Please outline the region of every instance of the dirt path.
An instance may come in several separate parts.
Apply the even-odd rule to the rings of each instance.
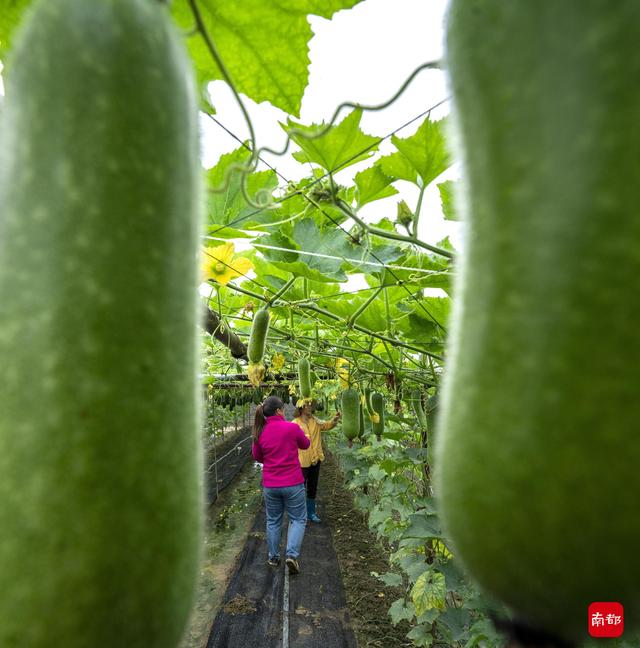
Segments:
[[[365,518],[355,510],[351,492],[346,489],[343,476],[332,457],[328,453],[321,469],[318,507],[323,522],[307,527],[300,561],[302,573],[289,579],[288,606],[288,648],[400,648],[413,645],[405,637],[411,626],[405,622],[393,627],[387,612],[390,604],[404,594],[401,588],[387,587],[371,573],[384,573],[390,570],[386,551],[381,548],[367,526]],[[188,642],[182,648],[282,648],[284,626],[285,571],[283,565],[276,569],[266,566],[265,523],[259,483],[259,472],[251,462],[210,511],[211,536],[207,542],[208,559],[203,567],[203,583]]]
[[[226,648],[238,646],[254,648],[356,648],[357,644],[351,625],[337,556],[334,550],[331,530],[327,524],[308,524],[300,559],[301,573],[290,577],[282,563],[277,569],[266,565],[265,517],[261,509],[256,518],[224,597],[222,605],[214,621],[206,648]],[[283,556],[286,528],[283,524],[282,551]]]

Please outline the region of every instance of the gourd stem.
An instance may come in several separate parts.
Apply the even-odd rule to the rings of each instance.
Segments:
[[[275,301],[281,298],[295,282],[299,277],[295,276],[287,281],[267,302],[267,306],[271,307]]]
[[[374,293],[365,301],[347,321],[347,327],[352,328],[354,324],[357,320],[378,296],[382,290],[382,287],[378,287]]]

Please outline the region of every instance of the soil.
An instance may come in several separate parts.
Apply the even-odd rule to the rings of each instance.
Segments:
[[[241,614],[248,614],[256,611],[256,606],[251,600],[244,596],[237,595],[224,605],[224,611],[228,614],[234,615]]]
[[[412,628],[406,621],[393,626],[387,611],[392,602],[404,595],[404,591],[400,588],[386,586],[370,572],[384,573],[390,570],[387,555],[369,529],[365,517],[354,506],[352,493],[345,488],[344,478],[334,457],[325,451],[326,458],[321,467],[319,489],[327,496],[321,513],[322,520],[330,526],[343,580],[352,625],[356,634],[359,648],[397,648],[414,646],[405,636]]]

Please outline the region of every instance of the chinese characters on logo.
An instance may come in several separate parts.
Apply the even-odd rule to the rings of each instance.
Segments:
[[[588,628],[590,636],[595,637],[618,637],[622,635],[624,631],[624,610],[622,604],[615,602],[595,602],[590,604],[588,611]]]

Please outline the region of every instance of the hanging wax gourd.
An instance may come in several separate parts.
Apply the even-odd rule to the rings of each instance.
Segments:
[[[351,445],[353,439],[357,437],[359,433],[359,420],[360,394],[356,389],[350,388],[343,391],[341,399],[342,403],[342,427],[345,435]]]
[[[312,390],[310,371],[310,363],[308,358],[301,358],[298,363],[298,372],[301,403],[310,402]]]
[[[423,407],[422,400],[422,396],[420,391],[416,390],[411,393],[409,400],[412,408],[415,414],[419,426],[423,429],[427,429],[427,418]]]
[[[371,396],[374,390],[370,388],[365,388],[364,392],[365,400],[365,406],[370,420],[374,423],[378,423],[380,418],[378,413],[374,409],[371,402]]]
[[[379,440],[384,432],[385,415],[384,396],[379,392],[373,392],[371,395],[371,406],[377,416],[378,421],[372,421],[372,431]]]
[[[262,362],[265,350],[270,318],[269,312],[267,308],[262,308],[255,313],[253,321],[248,345],[247,354],[249,360],[248,375],[250,383],[255,387],[259,387],[264,378],[265,372],[265,368]]]

